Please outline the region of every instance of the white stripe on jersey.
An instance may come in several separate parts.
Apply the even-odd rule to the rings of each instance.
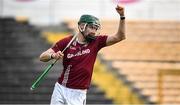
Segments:
[[[64,74],[64,77],[62,83],[63,86],[66,86],[68,80],[70,69],[72,66],[73,65],[68,65],[68,66]]]

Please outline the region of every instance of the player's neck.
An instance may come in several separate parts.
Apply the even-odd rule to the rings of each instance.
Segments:
[[[81,33],[78,33],[77,38],[78,42],[82,43],[86,43],[85,39]]]

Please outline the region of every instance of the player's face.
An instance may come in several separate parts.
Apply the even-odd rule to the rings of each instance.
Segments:
[[[97,32],[100,28],[101,27],[95,24],[87,24],[87,26],[85,30],[85,34],[87,35],[91,34],[89,35],[96,35]]]

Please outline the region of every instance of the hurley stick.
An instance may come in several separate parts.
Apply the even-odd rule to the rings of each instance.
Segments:
[[[44,71],[33,83],[30,89],[32,90],[36,89],[39,85],[41,81],[42,81],[49,71],[54,65],[58,60],[57,58],[55,61],[43,70]],[[77,35],[76,33],[67,45],[63,50],[62,53],[69,47],[78,34]]]

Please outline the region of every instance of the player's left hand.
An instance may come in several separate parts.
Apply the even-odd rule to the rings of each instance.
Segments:
[[[116,10],[120,16],[124,16],[124,7],[119,5],[117,5]]]

